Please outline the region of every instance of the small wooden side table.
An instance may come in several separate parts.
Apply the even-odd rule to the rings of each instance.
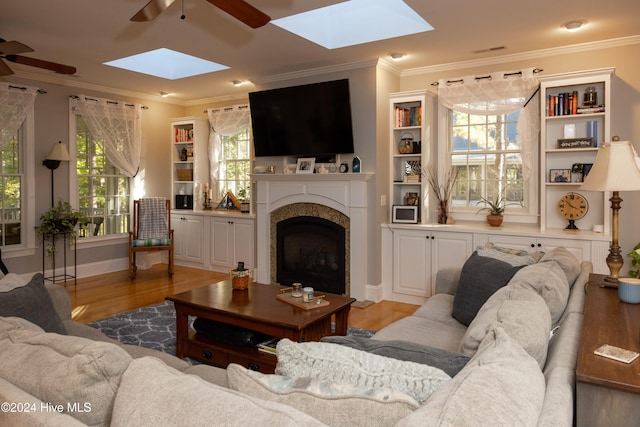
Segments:
[[[629,304],[619,301],[617,289],[599,286],[606,276],[591,274],[586,287],[587,294],[584,310],[584,320],[580,344],[576,373],[576,416],[577,426],[605,426],[609,427],[637,425],[640,419],[640,357],[629,364],[612,360],[594,354],[594,350],[604,344],[608,344],[640,353],[640,304]]]

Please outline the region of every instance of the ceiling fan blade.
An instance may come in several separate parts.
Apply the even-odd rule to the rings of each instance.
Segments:
[[[174,0],[151,0],[137,13],[130,19],[131,21],[140,22],[150,21],[154,19],[174,2]]]
[[[74,67],[56,63],[38,59],[23,56],[19,55],[8,55],[4,57],[9,61],[25,65],[36,67],[53,71],[60,74],[76,74],[76,68]]]
[[[267,24],[271,19],[270,17],[243,0],[207,0],[208,2],[224,11],[252,28],[258,28]]]
[[[4,55],[11,55],[23,53],[33,52],[33,49],[28,46],[16,41],[6,41],[2,40],[0,43],[0,53]]]
[[[5,76],[9,75],[14,74],[10,67],[3,61],[0,60],[0,76]]]

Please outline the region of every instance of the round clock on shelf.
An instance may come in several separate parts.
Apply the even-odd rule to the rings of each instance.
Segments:
[[[588,203],[585,197],[578,193],[570,192],[561,197],[558,205],[560,212],[569,222],[568,226],[565,229],[579,230],[575,223],[575,221],[584,217],[588,210]]]

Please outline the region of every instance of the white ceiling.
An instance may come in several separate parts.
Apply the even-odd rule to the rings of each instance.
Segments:
[[[393,64],[402,71],[466,61],[484,60],[500,56],[640,35],[640,0],[539,0],[530,2],[499,0],[405,0],[408,5],[435,27],[433,31],[356,46],[329,50],[294,35],[272,24],[256,29],[252,29],[203,0],[184,0],[185,19],[181,21],[182,3],[178,0],[153,21],[144,23],[131,22],[129,18],[145,5],[148,0],[1,0],[0,5],[0,39],[21,41],[35,50],[27,56],[75,66],[78,72],[73,76],[63,76],[31,67],[9,63],[16,76],[102,90],[113,88],[132,92],[147,97],[156,97],[161,91],[168,92],[175,101],[184,102],[239,95],[253,90],[253,85],[233,87],[231,80],[248,80],[260,83],[307,70],[373,61],[377,58],[388,58],[389,52],[405,52],[408,58]],[[230,66],[229,70],[171,81],[106,66],[104,62],[154,49],[164,47]],[[339,2],[334,0],[247,0],[274,19]],[[570,33],[559,26],[569,20],[585,20],[589,23],[582,31]],[[502,45],[504,50],[487,51]]]

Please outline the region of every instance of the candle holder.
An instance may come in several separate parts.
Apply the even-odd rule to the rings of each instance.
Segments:
[[[213,208],[212,209],[211,199],[208,194],[208,191],[204,191],[203,194],[203,210],[212,210]]]

